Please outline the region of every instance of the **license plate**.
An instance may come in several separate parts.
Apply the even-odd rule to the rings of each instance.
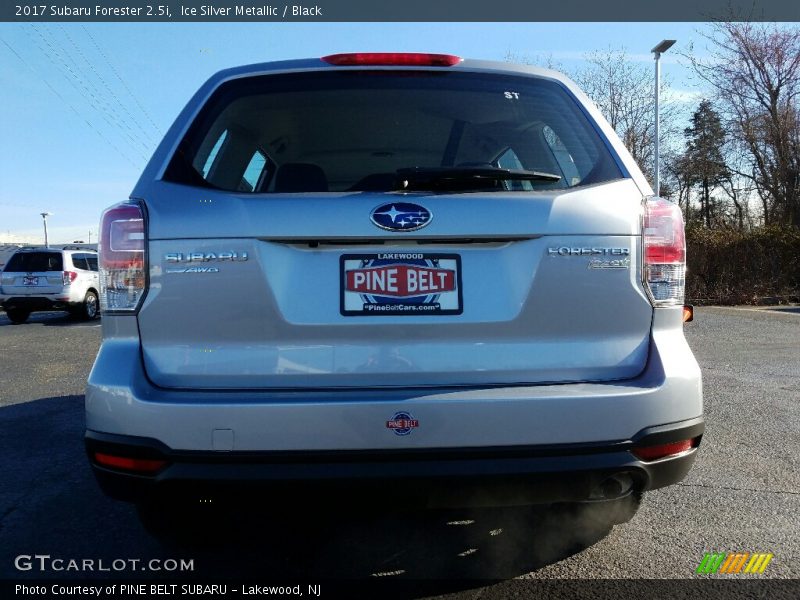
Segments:
[[[37,286],[39,277],[25,276],[23,278],[23,285],[26,286]]]
[[[461,268],[460,256],[453,254],[406,252],[388,252],[384,253],[342,255],[340,259],[340,312],[344,316],[419,315],[456,315],[462,313]]]

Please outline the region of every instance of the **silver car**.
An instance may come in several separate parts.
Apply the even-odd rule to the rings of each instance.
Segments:
[[[638,166],[591,101],[568,79],[554,71],[440,54],[340,54],[239,67],[217,73],[196,93],[168,131],[127,201],[110,208],[102,216],[100,254],[103,341],[86,390],[86,448],[98,482],[111,496],[138,502],[145,517],[174,504],[222,495],[241,486],[285,491],[331,487],[346,496],[363,487],[416,493],[431,504],[593,502],[632,514],[642,492],[678,482],[690,470],[703,433],[701,374],[683,334],[685,256],[684,227],[679,207],[654,195]]]

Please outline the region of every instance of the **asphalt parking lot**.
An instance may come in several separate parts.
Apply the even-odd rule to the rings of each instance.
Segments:
[[[800,578],[800,311],[729,308],[697,308],[694,322],[686,325],[687,337],[703,369],[707,428],[697,461],[688,478],[679,485],[649,493],[634,520],[607,532],[569,535],[568,517],[527,510],[416,511],[387,513],[378,507],[366,513],[330,512],[323,507],[308,514],[271,514],[269,506],[233,517],[229,534],[197,546],[164,547],[141,530],[133,507],[106,499],[96,487],[83,453],[83,387],[101,338],[99,322],[79,322],[57,313],[35,313],[27,324],[15,326],[0,311],[0,431],[4,432],[0,492],[0,578],[84,577],[88,574],[23,572],[14,567],[15,556],[43,554],[64,558],[192,558],[197,577],[258,575],[262,580],[333,578],[493,579],[526,578],[691,578],[705,552],[769,552],[775,555],[762,578]],[[461,583],[459,589],[437,589],[460,598],[499,597],[502,587],[476,588]]]

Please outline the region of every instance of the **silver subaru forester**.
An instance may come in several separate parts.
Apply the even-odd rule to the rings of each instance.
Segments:
[[[327,486],[346,496],[363,487],[416,492],[431,504],[546,504],[563,502],[635,507],[642,492],[675,483],[685,476],[694,460],[704,427],[700,370],[683,335],[685,256],[684,227],[679,208],[654,193],[625,147],[591,101],[562,74],[533,67],[462,59],[452,55],[365,53],[252,65],[218,72],[196,93],[168,131],[127,201],[105,210],[101,224],[100,258],[103,341],[86,390],[86,447],[95,475],[106,494],[157,510],[170,499],[192,502],[240,488],[290,491]]]

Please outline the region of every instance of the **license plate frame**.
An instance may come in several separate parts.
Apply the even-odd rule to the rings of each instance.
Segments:
[[[428,316],[459,315],[463,313],[462,272],[461,255],[452,253],[420,252],[374,252],[376,253],[341,254],[339,264],[340,312],[343,316]],[[383,296],[373,290],[372,285],[386,291]]]
[[[22,285],[25,286],[38,286],[39,284],[39,277],[37,276],[23,276],[23,280]]]

